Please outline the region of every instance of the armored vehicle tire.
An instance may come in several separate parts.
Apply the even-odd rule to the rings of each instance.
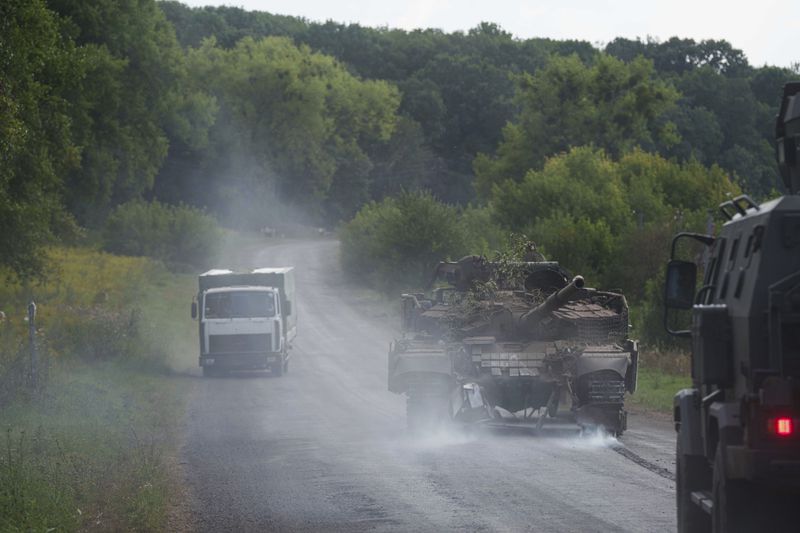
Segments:
[[[714,463],[712,495],[713,500],[712,527],[713,533],[744,533],[758,531],[773,532],[796,531],[796,515],[797,495],[795,490],[767,483],[762,485],[743,480],[727,478],[722,452],[722,446],[718,445]]]
[[[707,533],[711,531],[711,517],[691,501],[691,492],[706,489],[711,485],[711,472],[707,460],[704,456],[688,455],[683,453],[680,436],[676,452],[676,492],[678,533]]]
[[[712,533],[744,533],[754,531],[765,531],[770,529],[761,529],[767,525],[760,518],[766,518],[759,502],[759,495],[755,485],[746,481],[737,479],[728,479],[725,466],[724,455],[722,446],[718,444],[715,455],[713,474],[712,495],[713,502],[712,523]]]

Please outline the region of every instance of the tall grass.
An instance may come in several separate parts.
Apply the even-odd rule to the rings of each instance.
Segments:
[[[89,366],[81,363],[70,372],[57,374],[46,395],[34,404],[17,402],[0,414],[0,422],[5,428],[0,465],[0,531],[10,531],[98,529],[103,530],[156,530],[163,521],[166,510],[170,483],[165,466],[165,457],[175,438],[174,421],[182,407],[176,389],[180,384],[158,376],[146,376],[126,368],[122,361],[112,361]]]
[[[148,259],[119,257],[93,250],[57,248],[49,251],[51,274],[36,284],[7,283],[0,287],[0,308],[8,317],[0,325],[0,373],[12,367],[27,350],[25,311],[29,298],[37,301],[37,342],[42,361],[49,361],[50,377],[46,387],[24,394],[1,394],[0,426],[3,432],[0,441],[0,531],[155,530],[163,527],[172,480],[165,465],[177,442],[175,427],[182,411],[181,382],[168,377],[174,345],[184,342],[187,361],[194,362],[194,331],[185,308],[193,283],[192,277],[172,275],[162,264]],[[7,384],[0,374],[0,386]]]
[[[688,353],[677,350],[653,349],[645,349],[640,354],[640,363],[637,392],[629,398],[632,403],[646,409],[664,412],[671,412],[675,394],[681,389],[691,387],[690,357]]]

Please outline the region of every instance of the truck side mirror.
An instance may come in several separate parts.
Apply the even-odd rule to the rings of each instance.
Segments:
[[[193,301],[191,305],[191,315],[192,319],[197,319],[198,313],[198,309],[197,302]]]
[[[671,260],[667,265],[665,289],[665,306],[669,309],[674,309],[687,310],[692,308],[695,296],[697,272],[697,267],[693,262],[678,260]]]

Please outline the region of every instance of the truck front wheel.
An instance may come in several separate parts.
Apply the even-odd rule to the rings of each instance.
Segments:
[[[272,374],[277,377],[281,377],[285,370],[289,370],[287,365],[288,361],[286,359],[285,354],[281,354],[278,361],[271,364],[270,369]]]

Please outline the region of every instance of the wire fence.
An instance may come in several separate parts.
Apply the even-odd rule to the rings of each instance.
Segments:
[[[27,318],[28,332],[27,337],[22,336],[3,320],[0,324],[0,377],[0,408],[4,407],[24,394],[29,395],[37,394],[43,390],[46,385],[49,372],[49,359],[38,338],[36,320],[36,305],[32,300],[28,307],[28,314]]]

